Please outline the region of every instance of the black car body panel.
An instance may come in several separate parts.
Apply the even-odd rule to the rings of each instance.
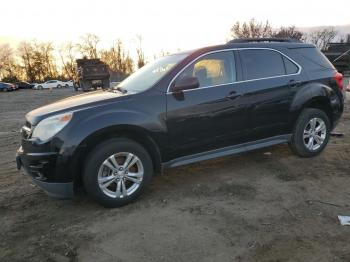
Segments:
[[[70,188],[72,181],[76,187],[83,170],[82,166],[90,149],[104,138],[116,134],[131,135],[151,153],[154,165],[166,167],[176,166],[224,155],[241,152],[288,141],[296,120],[302,109],[315,104],[323,106],[329,115],[334,127],[343,112],[343,96],[333,78],[335,71],[332,67],[309,71],[304,57],[293,49],[300,48],[316,48],[312,45],[297,43],[234,43],[232,44],[209,47],[189,52],[186,58],[180,62],[150,88],[142,92],[132,94],[115,91],[98,91],[65,99],[32,111],[26,115],[27,126],[23,130],[22,146],[18,153],[18,161],[34,179],[50,183],[66,183]],[[234,82],[222,84],[218,87],[199,88],[174,93],[171,89],[177,76],[198,59],[210,53],[216,53],[221,51],[232,52],[236,69]],[[244,67],[241,51],[249,49],[271,50],[281,54],[281,59],[286,59],[295,66],[295,72],[272,77],[265,77],[257,79],[248,79],[248,72]],[[31,138],[32,129],[45,118],[64,112],[73,112],[73,117],[70,123],[46,143]]]
[[[21,81],[23,82],[16,82],[15,84],[17,85],[19,89],[31,89],[36,85],[27,82]]]
[[[15,88],[13,84],[8,83],[0,82],[0,91],[11,91],[15,90]]]

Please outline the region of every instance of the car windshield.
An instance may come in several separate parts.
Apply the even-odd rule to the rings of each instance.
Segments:
[[[177,64],[185,58],[189,54],[177,54],[163,57],[151,63],[146,65],[128,77],[123,81],[116,86],[116,89],[119,89],[125,92],[138,93],[146,90],[153,86],[158,81]]]

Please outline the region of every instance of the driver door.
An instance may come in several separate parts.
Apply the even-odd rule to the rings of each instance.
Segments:
[[[221,51],[206,55],[189,64],[176,78],[172,83],[167,94],[167,114],[166,121],[169,137],[170,156],[173,158],[219,148],[239,143],[248,138],[248,128],[247,111],[240,94],[244,92],[244,88],[243,84],[237,82],[236,64],[233,51]],[[171,88],[183,79],[197,77],[200,86],[197,88],[187,90],[172,92]]]

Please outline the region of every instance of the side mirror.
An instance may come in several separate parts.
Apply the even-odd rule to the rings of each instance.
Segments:
[[[180,92],[183,90],[194,89],[199,87],[200,85],[200,84],[197,77],[189,77],[175,81],[173,86],[171,89],[171,91],[176,92]]]

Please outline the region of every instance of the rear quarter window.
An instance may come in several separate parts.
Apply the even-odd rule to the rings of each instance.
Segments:
[[[287,58],[283,56],[283,59],[285,67],[286,73],[287,75],[292,74],[296,74],[299,70],[298,66]]]
[[[308,70],[332,69],[335,69],[333,65],[325,56],[320,50],[314,47],[310,47],[308,48],[296,48],[295,51],[305,59],[303,59],[304,67]]]

